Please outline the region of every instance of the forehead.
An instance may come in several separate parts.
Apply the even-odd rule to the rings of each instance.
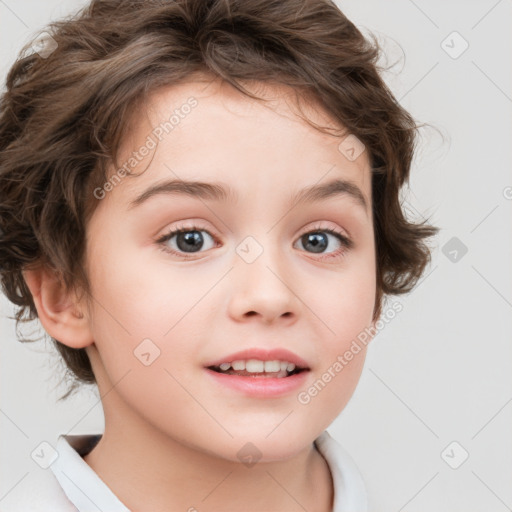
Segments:
[[[135,150],[151,140],[156,143],[149,156],[136,164],[135,174],[145,171],[134,179],[124,180],[123,193],[133,201],[150,184],[171,178],[185,180],[218,181],[229,184],[232,198],[239,194],[237,190],[256,193],[269,189],[278,190],[289,195],[290,190],[297,192],[303,188],[339,178],[350,181],[360,189],[367,202],[371,205],[370,169],[367,155],[365,151],[352,162],[339,150],[340,143],[348,134],[342,125],[338,123],[311,97],[298,96],[293,88],[284,85],[256,82],[243,84],[254,94],[267,100],[263,102],[248,97],[223,81],[201,78],[181,84],[163,87],[155,91],[134,111],[119,152],[121,162],[126,162]],[[332,130],[335,135],[323,133],[308,124],[298,116],[299,112],[312,122]]]
[[[245,80],[240,82],[243,87],[257,98],[252,98],[238,90],[233,86],[224,80],[201,73],[195,73],[186,80],[174,85],[164,85],[155,89],[148,94],[144,108],[148,111],[165,112],[167,105],[169,113],[192,96],[201,101],[205,107],[222,106],[240,115],[256,116],[263,113],[261,110],[264,104],[272,111],[281,115],[290,115],[297,112],[297,108],[306,109],[309,119],[334,129],[344,129],[340,124],[335,122],[321,107],[312,92],[297,89],[283,83],[272,81]]]

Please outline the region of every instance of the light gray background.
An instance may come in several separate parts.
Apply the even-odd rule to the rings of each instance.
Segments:
[[[510,172],[512,139],[511,0],[450,1],[402,0],[347,0],[338,2],[344,13],[364,31],[371,30],[378,36],[393,66],[384,77],[401,103],[416,119],[436,127],[423,130],[407,197],[408,211],[415,217],[427,216],[442,229],[435,243],[432,264],[419,285],[409,296],[394,298],[403,304],[403,311],[382,329],[371,344],[362,378],[350,403],[328,430],[347,448],[363,473],[369,492],[371,509],[381,512],[472,511],[500,512],[512,509],[512,332],[511,241],[512,177]],[[64,403],[55,403],[64,388],[55,388],[60,376],[56,357],[49,356],[46,344],[23,345],[16,340],[11,304],[1,296],[0,509],[2,497],[31,472],[42,471],[29,455],[43,440],[55,445],[58,434],[101,432],[103,428],[102,408],[93,388]],[[80,1],[0,0],[0,73],[2,82],[20,47],[50,19],[55,19],[85,4]],[[454,236],[467,247],[467,253],[457,252],[457,261],[450,245],[443,249]],[[465,450],[470,456],[457,470],[450,467],[456,465]],[[465,42],[470,46],[459,58],[452,58]]]

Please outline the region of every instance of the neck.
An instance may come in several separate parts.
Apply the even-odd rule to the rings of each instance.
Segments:
[[[332,512],[333,488],[331,476],[327,463],[312,443],[292,458],[271,462],[259,462],[251,466],[225,459],[197,449],[178,439],[171,438],[149,424],[122,404],[122,400],[113,390],[108,394],[110,407],[117,401],[115,416],[109,408],[105,408],[105,432],[98,444],[84,459],[114,493],[130,510],[160,512],[172,510],[194,511],[243,510],[247,512],[263,511]]]

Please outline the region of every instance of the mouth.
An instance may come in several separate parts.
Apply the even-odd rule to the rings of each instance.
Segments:
[[[267,349],[255,347],[227,355],[217,360],[208,362],[205,366],[205,368],[222,375],[244,377],[251,379],[257,378],[262,379],[266,378],[281,379],[286,379],[298,374],[311,371],[306,361],[291,351],[284,348]]]
[[[285,360],[269,360],[265,361],[256,359],[250,359],[246,360],[237,360],[230,362],[225,362],[218,365],[207,366],[206,368],[215,372],[226,375],[235,375],[240,377],[259,378],[286,378],[304,372],[309,371],[309,368],[297,366],[293,363]]]
[[[291,398],[296,391],[307,383],[309,373],[313,370],[306,361],[291,351],[284,348],[267,349],[254,347],[231,354],[207,363],[204,367],[210,381],[215,390],[227,391],[230,397],[243,396],[252,399],[280,399]]]
[[[218,364],[211,364],[205,367],[206,372],[210,376],[212,384],[216,389],[229,390],[229,392],[255,399],[275,399],[289,397],[307,382],[307,378],[310,368],[305,366],[298,366],[289,360],[275,359],[264,360],[260,359],[236,359],[230,362],[226,361]]]

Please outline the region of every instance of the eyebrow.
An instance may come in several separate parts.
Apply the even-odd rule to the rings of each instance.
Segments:
[[[206,200],[225,201],[235,201],[237,197],[236,192],[226,184],[215,182],[187,181],[174,179],[155,184],[143,192],[130,202],[128,209],[135,208],[154,196],[164,194],[178,194]],[[290,203],[296,206],[303,203],[314,202],[338,196],[348,196],[355,200],[359,206],[363,208],[368,216],[368,205],[363,193],[354,183],[347,180],[340,179],[336,179],[323,184],[310,186],[301,190],[290,198]]]

